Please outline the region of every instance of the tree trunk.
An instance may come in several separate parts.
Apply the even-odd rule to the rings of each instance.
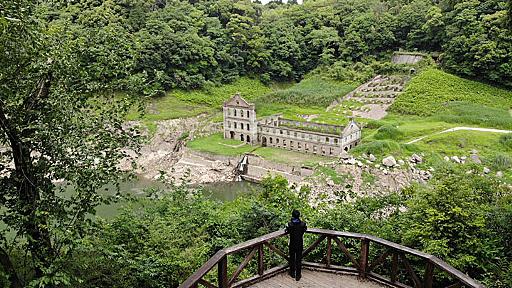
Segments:
[[[43,216],[39,216],[37,212],[40,204],[40,196],[37,187],[37,177],[33,174],[34,170],[30,153],[30,149],[24,144],[17,131],[10,123],[3,108],[0,105],[0,127],[7,135],[12,152],[16,172],[13,179],[18,192],[20,204],[19,213],[26,219],[21,226],[23,230],[22,233],[28,235],[29,249],[36,261],[35,272],[36,279],[42,276],[42,271],[40,267],[48,266],[53,258],[54,254],[49,232],[47,228],[47,219]]]
[[[7,274],[10,282],[10,288],[21,288],[22,284],[9,257],[7,253],[4,249],[0,247],[0,263]]]

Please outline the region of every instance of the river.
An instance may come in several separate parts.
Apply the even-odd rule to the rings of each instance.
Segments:
[[[231,201],[240,195],[248,193],[254,193],[258,191],[260,186],[250,182],[242,181],[236,182],[216,182],[198,185],[193,186],[196,187],[202,187],[205,194],[213,199],[224,201]],[[164,185],[156,181],[145,179],[139,179],[135,181],[120,183],[120,191],[124,193],[128,192],[136,196],[143,197],[145,194],[144,189],[151,187],[163,188]],[[127,202],[119,201],[121,202],[113,203],[106,205],[101,205],[97,207],[96,216],[109,219],[115,216],[118,212]],[[98,193],[105,195],[110,195],[114,189],[101,189]]]

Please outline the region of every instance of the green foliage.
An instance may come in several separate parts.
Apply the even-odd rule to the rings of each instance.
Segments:
[[[110,96],[109,86],[97,81],[94,68],[79,65],[75,59],[76,43],[53,31],[44,31],[44,27],[36,17],[36,11],[32,1],[17,1],[2,4],[1,18],[8,17],[8,23],[0,32],[0,80],[2,84],[0,95],[0,147],[8,147],[0,152],[0,203],[2,230],[0,242],[1,265],[9,275],[10,287],[34,286],[49,287],[69,285],[73,277],[63,271],[84,231],[90,222],[88,218],[99,204],[112,202],[113,197],[103,197],[97,191],[108,184],[115,185],[128,176],[119,169],[119,161],[126,157],[125,149],[137,151],[140,143],[140,134],[133,128],[124,127],[125,116],[131,104],[127,98],[113,99],[96,93],[106,92]],[[65,193],[66,187],[73,187],[74,191],[70,196]],[[113,52],[112,61],[122,63]],[[100,64],[92,60],[91,66]],[[102,75],[108,78],[114,75]]]
[[[512,166],[512,157],[509,155],[501,153],[499,153],[494,156],[492,161],[493,167],[499,170],[506,170],[511,168]]]
[[[477,82],[465,79],[434,69],[427,69],[412,79],[406,88],[404,93],[399,96],[391,107],[391,110],[398,113],[424,116],[437,115],[444,113],[449,113],[452,109],[455,116],[460,118],[462,113],[459,105],[468,105],[473,104],[508,111],[512,105],[512,92]],[[490,112],[495,119],[504,114],[496,114],[496,110],[485,110]],[[463,108],[468,107],[474,110],[473,106],[462,106]],[[460,104],[451,104],[455,101]]]
[[[71,272],[79,275],[81,282],[76,281],[72,283],[72,287],[176,287],[218,250],[282,228],[289,219],[292,209],[299,209],[306,221],[314,211],[305,203],[306,194],[299,195],[289,188],[287,180],[279,176],[274,178],[265,178],[262,182],[263,192],[259,195],[243,196],[231,202],[216,202],[204,196],[200,190],[187,188],[186,184],[178,186],[170,185],[167,191],[159,191],[151,197],[138,199],[135,207],[129,206],[111,222],[98,222],[85,239],[79,243],[79,249],[74,262],[67,268]],[[231,257],[228,269],[234,269],[237,265]]]
[[[488,158],[493,158],[495,153],[509,153],[507,148],[500,145],[499,141],[501,134],[475,131],[454,131],[456,132],[451,132],[430,136],[414,144],[423,151],[428,151],[438,153],[444,155],[460,155],[464,154],[469,155],[473,149],[479,150],[479,155]]]
[[[474,167],[460,169],[455,166],[439,167],[431,183],[425,186],[415,185],[400,193],[394,193],[384,196],[358,197],[352,202],[339,202],[329,207],[321,205],[314,208],[308,204],[308,189],[298,192],[289,187],[288,183],[283,177],[265,178],[262,182],[262,191],[258,194],[246,194],[230,202],[217,202],[205,197],[201,190],[190,188],[186,184],[178,186],[172,184],[162,191],[154,191],[146,198],[138,198],[111,222],[98,221],[78,243],[72,261],[65,265],[67,275],[73,275],[70,284],[74,287],[176,287],[218,250],[281,228],[288,222],[292,209],[299,209],[304,220],[312,227],[370,234],[434,254],[470,275],[494,287],[506,287],[511,284],[509,275],[512,255],[509,249],[512,232],[512,191],[490,176],[480,176],[468,177],[468,171],[472,171]],[[246,255],[230,257],[229,268],[232,272]],[[435,276],[437,287],[448,283],[442,273]],[[310,256],[320,259],[325,255],[314,250]],[[256,266],[250,265],[246,268],[256,274]],[[306,236],[306,244],[317,239]],[[206,278],[213,281],[217,277],[213,273]]]
[[[240,93],[245,100],[252,101],[265,94],[271,92],[270,88],[262,84],[260,81],[244,77],[239,79],[231,84],[218,86],[200,90],[186,91],[181,90],[172,92],[169,96],[174,97],[180,100],[197,104],[201,104],[216,108],[221,107],[222,104],[236,93]]]
[[[467,173],[470,169],[460,169],[453,167],[446,167],[437,171],[428,187],[414,187],[410,190],[411,196],[407,203],[408,210],[404,213],[402,225],[404,229],[403,240],[407,245],[418,248],[426,252],[437,256],[474,277],[481,277],[483,271],[487,271],[493,261],[487,260],[505,257],[509,252],[503,250],[500,244],[504,239],[493,234],[497,231],[489,217],[492,210],[503,205],[499,202],[501,195],[511,195],[509,191],[495,179],[484,176],[474,175],[468,178]]]
[[[325,107],[331,104],[333,100],[337,99],[352,91],[357,86],[352,83],[332,81],[333,80],[325,80],[318,76],[311,76],[304,79],[299,83],[287,89],[273,92],[261,97],[258,102],[292,104],[302,106],[316,106]]]
[[[512,133],[508,133],[506,134],[502,134],[504,135],[500,136],[499,142],[506,147],[509,147],[507,148],[512,149]]]
[[[362,154],[367,154],[382,155],[386,154],[399,152],[401,150],[400,146],[397,142],[390,140],[378,140],[367,143],[364,143],[357,146],[351,150],[353,153]]]
[[[251,151],[255,148],[250,145],[240,141],[231,139],[225,139],[222,133],[217,133],[207,137],[197,138],[187,143],[187,147],[194,150],[210,153],[223,155],[230,156],[234,156],[241,155]]]
[[[483,127],[488,127],[506,129],[512,129],[512,116],[507,109],[484,106],[480,104],[463,102],[450,102],[445,105],[445,111],[439,113],[433,117],[434,119],[450,123],[456,123],[477,125]]]
[[[403,134],[398,128],[392,125],[388,124],[387,124],[378,128],[376,133],[375,133],[373,137],[378,140],[389,139],[396,140],[400,138]]]

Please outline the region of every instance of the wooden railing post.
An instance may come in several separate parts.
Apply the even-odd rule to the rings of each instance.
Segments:
[[[361,246],[360,259],[359,272],[359,276],[363,278],[366,278],[367,274],[368,263],[369,245],[369,240],[365,238],[361,238]]]
[[[424,288],[432,288],[433,286],[433,279],[434,265],[429,261],[427,261],[425,272],[424,281]]]
[[[258,273],[260,276],[263,275],[264,271],[264,254],[263,243],[261,243],[258,247]]]
[[[227,266],[227,255],[223,257],[222,258],[218,263],[218,287],[221,288],[228,288]]]
[[[398,266],[398,255],[396,251],[394,251],[392,257],[391,275],[391,282],[393,283],[397,282]]]
[[[327,249],[326,262],[326,266],[329,267],[330,267],[331,263],[332,247],[332,238],[329,236],[327,239]]]

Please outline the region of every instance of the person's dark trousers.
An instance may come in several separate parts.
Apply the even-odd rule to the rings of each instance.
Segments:
[[[289,252],[290,258],[289,262],[290,270],[289,272],[290,276],[294,277],[297,281],[301,278],[301,270],[302,254],[302,250],[290,249]]]

